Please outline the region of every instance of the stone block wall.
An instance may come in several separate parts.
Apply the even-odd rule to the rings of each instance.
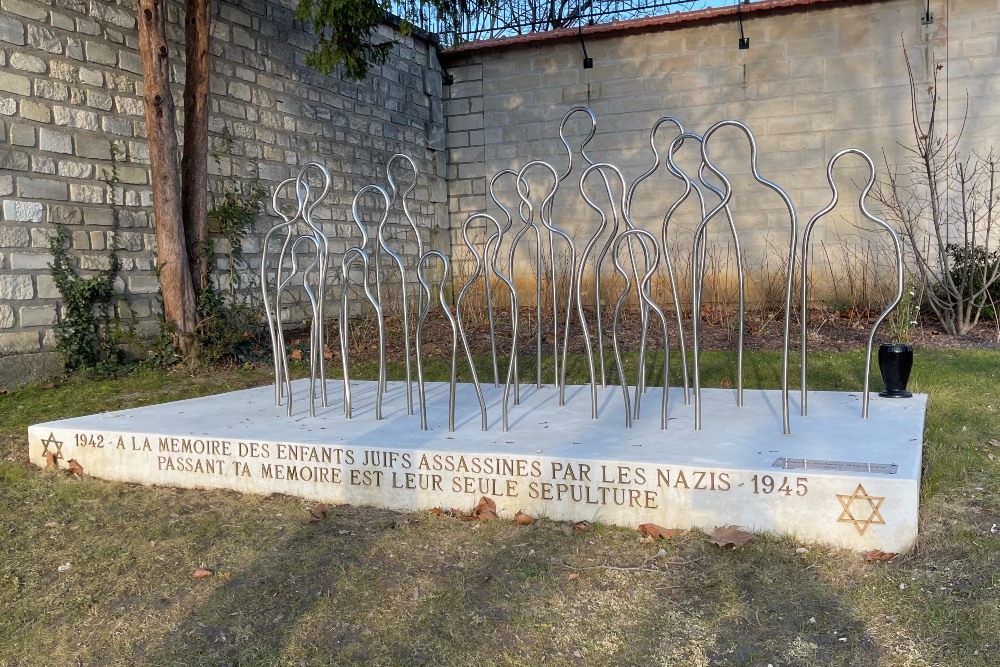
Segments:
[[[619,165],[629,183],[653,164],[649,133],[658,117],[676,116],[690,132],[703,133],[719,119],[745,121],[757,136],[759,173],[786,189],[796,207],[800,228],[831,199],[825,168],[834,152],[854,146],[867,151],[885,174],[884,158],[896,165],[906,157],[899,144],[913,145],[909,88],[902,44],[907,47],[922,111],[926,112],[931,68],[940,67],[940,119],[957,132],[968,107],[963,144],[966,151],[1000,145],[1000,105],[1000,0],[931,0],[933,23],[922,23],[927,0],[824,1],[786,0],[745,6],[743,27],[751,47],[738,49],[739,27],[733,7],[699,12],[700,20],[674,18],[584,29],[583,38],[594,68],[584,69],[580,37],[575,30],[553,38],[504,40],[491,46],[470,45],[441,54],[455,84],[445,88],[451,227],[457,230],[470,213],[483,210],[500,213],[485,191],[490,178],[501,168],[518,169],[532,159],[547,160],[563,175],[568,161],[558,134],[560,119],[575,105],[588,105],[597,116],[596,135],[587,148],[590,159]],[[783,204],[774,194],[754,186],[749,170],[749,144],[739,131],[724,128],[710,142],[712,158],[734,182],[734,214],[750,264],[778,266],[787,253],[789,220]],[[849,266],[870,255],[889,259],[887,239],[868,230],[856,212],[859,187],[868,177],[858,158],[845,158],[836,171],[843,202],[816,231],[812,247],[813,265]],[[580,239],[588,238],[600,220],[579,196],[580,144],[590,125],[583,114],[575,114],[565,128],[574,152],[574,167],[557,194],[553,220]],[[658,233],[666,209],[683,189],[662,167],[636,190],[632,221]],[[670,241],[690,253],[691,231],[700,218],[692,200],[678,211]],[[693,173],[698,161],[697,146],[684,146],[677,155],[681,167]],[[661,155],[676,132],[664,124],[656,136]],[[731,273],[735,261],[729,248],[718,261]],[[721,219],[713,238],[723,244],[728,233]],[[507,180],[504,201],[516,201],[511,178]],[[532,191],[548,188],[552,177],[539,178]]]
[[[123,317],[136,317],[142,331],[156,330],[159,304],[140,59],[137,48],[136,0],[0,0],[0,386],[22,378],[23,369],[57,370],[52,327],[59,315],[60,297],[48,272],[50,239],[58,222],[67,226],[75,260],[83,271],[107,266],[109,246],[116,244],[123,264],[118,287],[124,298]],[[326,164],[334,176],[328,203],[314,212],[331,238],[335,255],[354,243],[356,233],[349,209],[355,192],[369,182],[386,186],[385,163],[394,152],[413,155],[421,171],[410,208],[430,244],[449,243],[447,229],[443,108],[441,102],[441,73],[434,44],[384,26],[381,37],[399,40],[390,60],[359,83],[317,73],[303,62],[314,38],[292,15],[296,0],[221,0],[212,3],[211,86],[212,189],[215,194],[248,181],[254,168],[267,191],[312,159]],[[183,58],[182,1],[169,5],[172,74],[178,110],[182,108]],[[416,243],[394,223],[393,232],[412,266]],[[248,238],[244,251],[254,264],[261,234]],[[275,220],[269,212],[261,217],[261,232]],[[390,221],[401,221],[398,202]]]

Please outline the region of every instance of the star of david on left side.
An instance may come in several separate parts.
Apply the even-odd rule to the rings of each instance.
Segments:
[[[879,510],[886,497],[878,497],[869,495],[860,483],[852,494],[836,494],[843,508],[837,522],[853,523],[860,534],[864,535],[870,525],[885,525],[885,521]],[[857,501],[867,502],[869,513],[867,517],[856,517],[851,507]],[[859,514],[864,511],[863,508]]]
[[[60,458],[62,457],[62,450],[63,442],[56,439],[53,432],[50,432],[49,437],[41,440],[43,447],[43,455],[49,453],[49,447],[52,446],[56,449],[53,453],[55,457]]]

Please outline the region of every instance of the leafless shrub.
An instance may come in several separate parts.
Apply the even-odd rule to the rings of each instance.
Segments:
[[[905,240],[910,261],[914,265],[927,305],[948,332],[954,335],[964,335],[974,328],[991,302],[990,289],[1000,284],[1000,262],[997,257],[995,220],[998,213],[998,159],[993,150],[964,154],[959,147],[968,114],[967,109],[958,132],[952,134],[939,118],[938,78],[942,65],[934,67],[927,91],[930,100],[922,103],[912,67],[904,46],[904,54],[909,78],[913,145],[901,145],[909,156],[903,164],[891,165],[885,156],[886,173],[874,191],[874,196],[885,206],[887,217],[898,225]]]

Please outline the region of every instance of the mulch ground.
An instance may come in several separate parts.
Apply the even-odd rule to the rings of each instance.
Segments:
[[[811,313],[807,331],[809,351],[844,351],[864,349],[874,320],[867,318],[817,312]],[[995,322],[982,322],[970,333],[963,336],[949,335],[934,319],[926,318],[909,331],[908,342],[918,348],[955,349],[1000,349],[1000,333]],[[739,321],[736,312],[705,310],[699,324],[699,336],[702,350],[735,350],[738,344]],[[744,346],[746,350],[782,350],[784,321],[779,312],[748,312],[744,320]],[[429,357],[445,357],[451,354],[452,326],[441,310],[437,308],[428,314],[423,331],[423,351]],[[351,320],[351,363],[378,360],[377,329],[373,316]],[[464,318],[464,327],[473,355],[488,355],[491,348],[488,319],[480,315]],[[619,331],[619,343],[624,351],[638,349],[641,332],[638,311],[630,310],[622,313]],[[519,325],[519,351],[530,356],[536,352],[536,322],[534,308],[523,309]],[[390,316],[385,319],[387,356],[390,360],[403,358],[402,319]],[[498,351],[507,352],[511,347],[510,323],[508,314],[498,312],[494,325]],[[587,344],[574,312],[568,344],[570,353],[585,353]],[[326,332],[328,361],[339,362],[339,342],[336,323],[331,323]],[[551,316],[547,319],[542,315],[543,356],[553,352],[553,329]],[[675,315],[667,313],[669,347],[677,350],[678,329]],[[649,349],[663,349],[660,326],[654,322],[648,337]],[[796,316],[790,323],[790,345],[793,350],[799,349],[800,321]],[[895,341],[884,323],[875,335],[875,345]],[[605,347],[611,347],[611,314],[603,317]],[[303,331],[290,337],[293,347],[307,344],[307,332]],[[689,318],[683,322],[686,346],[690,350],[692,322]],[[592,344],[596,344],[594,323],[596,319],[591,311],[588,316]],[[561,351],[564,335],[560,320],[559,345]]]

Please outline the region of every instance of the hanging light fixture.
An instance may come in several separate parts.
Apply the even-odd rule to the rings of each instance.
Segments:
[[[593,58],[588,56],[582,32],[583,23],[581,21],[578,25],[578,35],[583,52],[583,69],[593,69]],[[590,25],[593,25],[593,18],[591,15]]]
[[[745,36],[744,31],[742,12],[741,5],[748,0],[737,0],[738,17],[740,37],[739,38],[738,47],[740,50],[749,49],[750,43],[749,38]]]

